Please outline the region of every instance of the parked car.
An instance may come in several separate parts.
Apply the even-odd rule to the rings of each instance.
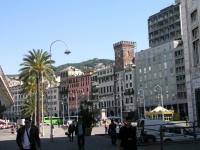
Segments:
[[[164,126],[163,127],[162,132],[163,140],[164,142],[175,141],[193,140],[194,138],[199,139],[200,139],[200,135],[195,134],[191,129],[188,128],[190,127],[186,127],[175,125],[166,125]],[[156,141],[160,141],[160,133],[159,135],[156,139],[158,140]]]
[[[50,126],[50,123],[44,122],[43,121],[43,125],[46,126]],[[40,123],[40,126],[42,126],[42,123]]]

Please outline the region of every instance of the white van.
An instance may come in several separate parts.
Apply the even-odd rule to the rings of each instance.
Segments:
[[[168,123],[164,121],[160,120],[143,119],[142,119],[139,119],[137,123],[137,135],[138,139],[143,139],[145,138],[147,142],[154,142],[156,141],[156,137],[158,137],[160,130],[160,126],[163,125],[167,125]]]
[[[162,127],[163,129],[162,133],[163,139],[164,142],[173,141],[178,141],[193,140],[195,136],[197,138],[195,139],[200,139],[200,136],[196,134],[190,129],[188,128],[190,127],[186,127],[175,125],[166,125]],[[159,141],[160,141],[160,137],[158,136],[156,140]]]

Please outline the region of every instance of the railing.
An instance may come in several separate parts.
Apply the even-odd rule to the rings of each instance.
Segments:
[[[200,135],[199,133],[200,127],[195,124],[197,124],[195,120],[195,122],[190,122],[186,119],[185,121],[172,121],[162,122],[158,120],[159,121],[155,124],[151,123],[147,123],[150,125],[144,125],[140,124],[140,125],[141,126],[137,125],[137,145],[143,146],[144,145],[148,145],[153,147],[153,145],[160,146],[160,148],[158,149],[162,150],[169,145],[174,144],[174,145],[178,143],[184,143],[199,142],[200,140]],[[153,120],[154,122],[156,121],[154,120]],[[149,122],[151,121],[150,119]]]

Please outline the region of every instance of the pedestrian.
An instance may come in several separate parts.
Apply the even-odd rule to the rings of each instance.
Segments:
[[[137,141],[136,134],[136,127],[133,127],[131,124],[131,119],[130,117],[126,117],[126,121],[125,126],[121,127],[119,133],[119,137],[118,150],[137,150],[137,144],[136,146]]]
[[[52,123],[51,128],[52,126],[52,134],[54,137],[54,125]]]
[[[69,126],[68,130],[70,141],[74,142],[73,141],[73,136],[75,129],[74,120]]]
[[[109,133],[108,132],[108,124],[109,123],[105,122],[105,134]]]
[[[111,124],[109,126],[108,132],[111,137],[111,143],[114,145],[116,145],[116,123],[115,125],[114,120],[111,120]]]
[[[79,150],[84,150],[85,139],[84,134],[85,136],[85,126],[82,122],[82,118],[78,118],[78,123],[75,128],[75,134],[77,137],[78,144]]]
[[[16,141],[20,150],[36,150],[38,146],[38,150],[41,150],[41,144],[38,131],[36,127],[31,125],[31,121],[29,117],[25,118],[25,125],[19,128],[18,131]]]

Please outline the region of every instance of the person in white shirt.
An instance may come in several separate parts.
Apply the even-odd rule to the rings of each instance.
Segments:
[[[16,136],[16,141],[20,150],[36,150],[37,148],[36,149],[36,144],[37,142],[38,149],[39,150],[41,150],[41,144],[38,131],[37,127],[36,127],[32,125],[31,126],[31,121],[29,117],[25,118],[25,125],[18,129],[17,138]]]

